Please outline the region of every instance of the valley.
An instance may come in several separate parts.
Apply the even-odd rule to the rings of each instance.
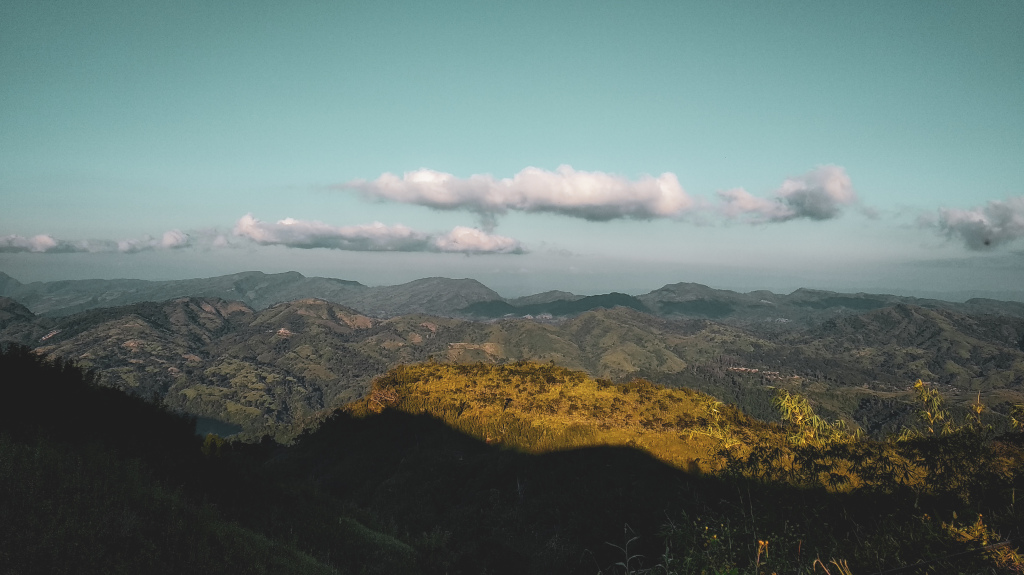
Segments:
[[[1006,429],[1010,407],[1024,400],[1024,303],[976,300],[960,303],[880,295],[844,294],[799,290],[784,297],[764,291],[743,294],[692,284],[673,284],[637,297],[620,294],[583,297],[557,291],[506,301],[476,281],[436,278],[374,289],[344,280],[251,272],[224,277],[176,282],[143,282],[123,280],[22,284],[8,277],[0,285],[8,296],[0,299],[0,341],[17,342],[97,371],[103,384],[146,398],[157,398],[174,410],[241,428],[245,438],[267,434],[286,441],[318,414],[366,396],[371,380],[398,365],[422,362],[502,364],[526,360],[572,368],[620,384],[636,379],[704,392],[768,422],[778,420],[769,400],[777,387],[807,396],[825,417],[844,420],[879,438],[898,431],[915,412],[907,401],[914,380],[928,381],[949,396],[954,409],[964,413],[980,392],[990,424]],[[171,295],[180,296],[162,301],[121,302]]]

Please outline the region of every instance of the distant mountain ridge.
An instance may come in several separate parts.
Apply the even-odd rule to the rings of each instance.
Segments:
[[[1024,317],[1024,303],[979,299],[973,299],[963,303],[885,294],[846,293],[800,288],[787,295],[781,295],[765,290],[742,293],[726,290],[720,290],[693,283],[678,283],[664,286],[638,298],[649,308],[663,316],[700,317],[744,325],[762,322],[798,322],[806,324],[815,323],[843,314],[858,313],[905,304],[934,309],[947,309],[964,313],[984,313]]]
[[[245,272],[209,278],[161,281],[123,279],[107,280],[71,280],[65,281],[22,283],[0,272],[0,294],[15,299],[39,315],[63,316],[99,307],[112,307],[145,301],[162,301],[182,297],[210,297],[244,302],[249,305],[261,309],[278,302],[299,299],[311,291],[332,298],[341,297],[349,292],[370,289],[357,282],[327,278],[307,278],[295,271],[278,274],[265,274],[261,272]]]
[[[216,277],[165,281],[131,280],[80,280],[22,283],[0,272],[0,296],[10,297],[39,315],[64,316],[99,307],[112,307],[145,301],[162,301],[183,297],[210,297],[243,302],[256,309],[264,309],[278,303],[308,298],[323,299],[384,317],[412,313],[448,315],[453,311],[479,301],[501,299],[498,294],[475,280],[467,279],[427,278],[395,286],[369,287],[355,281],[318,277],[307,277],[297,272],[270,274],[252,271]]]
[[[549,303],[561,300],[570,301],[580,299],[585,296],[578,295],[568,292],[557,290],[551,290],[544,292],[515,298],[507,299],[506,302],[514,306],[523,306],[528,305]]]
[[[885,294],[845,293],[801,288],[785,296],[764,290],[743,293],[687,282],[673,283],[639,296],[616,293],[584,296],[562,291],[551,291],[515,298],[506,298],[474,279],[425,278],[399,285],[371,287],[349,280],[305,276],[297,272],[270,274],[253,271],[209,278],[163,281],[133,280],[80,280],[22,283],[0,271],[0,295],[14,300],[38,315],[65,316],[94,308],[119,306],[145,301],[162,301],[183,297],[209,297],[243,302],[258,311],[278,303],[314,298],[336,303],[374,317],[393,317],[420,312],[436,316],[484,320],[549,314],[554,317],[571,317],[591,310],[621,306],[668,318],[708,319],[732,325],[777,328],[811,325],[837,317],[905,304],[932,309],[944,309],[970,314],[990,314],[1024,317],[1024,303],[975,298],[962,303]]]
[[[597,309],[610,309],[616,307],[625,307],[649,313],[651,310],[635,297],[620,293],[614,292],[607,294],[592,296],[578,296],[571,299],[560,299],[544,302],[514,305],[503,300],[494,300],[477,302],[459,310],[463,313],[472,316],[491,318],[510,316],[516,316],[521,317],[546,315],[555,316],[570,316]]]

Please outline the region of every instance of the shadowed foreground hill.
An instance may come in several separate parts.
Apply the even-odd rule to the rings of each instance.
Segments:
[[[616,573],[660,566],[665,574],[811,573],[814,558],[845,560],[856,575],[927,562],[920,570],[947,573],[1012,572],[1021,565],[1011,546],[983,547],[1019,535],[1024,512],[1013,504],[1013,491],[1023,489],[1024,441],[1018,433],[995,438],[970,430],[888,444],[860,440],[838,430],[827,433],[793,422],[787,427],[757,423],[692,391],[663,389],[643,381],[615,386],[554,365],[458,366],[427,364],[397,368],[375,382],[371,396],[310,426],[293,445],[226,443],[212,435],[202,441],[191,434],[189,421],[115,390],[95,387],[69,364],[49,362],[19,347],[0,353],[0,390],[5,398],[0,426],[0,557],[10,573],[46,572],[403,573]],[[705,469],[723,469],[717,474],[698,472],[694,454],[715,459]],[[726,434],[701,436],[702,419]],[[689,424],[664,424],[671,413]]]
[[[426,364],[396,368],[374,382],[372,394],[301,437],[285,465],[293,472],[304,469],[327,492],[344,494],[363,509],[366,524],[381,525],[382,517],[411,517],[418,529],[447,534],[455,544],[438,555],[447,567],[486,564],[489,572],[622,572],[608,566],[626,558],[603,542],[624,543],[615,533],[628,523],[627,539],[641,535],[630,550],[644,555],[647,568],[660,563],[666,573],[808,573],[815,557],[844,559],[859,573],[872,573],[921,561],[944,573],[972,573],[986,565],[1013,570],[1021,565],[1011,546],[984,554],[970,549],[1020,535],[1021,512],[1011,500],[1023,483],[1024,439],[1017,433],[995,440],[977,428],[963,427],[946,435],[883,444],[858,438],[839,425],[807,419],[786,426],[764,425],[693,391],[664,389],[641,380],[618,386],[555,366],[524,363],[503,366]],[[758,542],[771,546],[771,558],[763,556]],[[953,551],[968,552],[954,560],[943,559]]]
[[[0,572],[5,574],[36,573],[296,573],[330,573],[334,571],[291,546],[268,540],[265,536],[225,519],[215,508],[181,491],[184,484],[195,495],[205,474],[200,440],[193,433],[194,422],[124,393],[94,385],[87,375],[65,362],[46,361],[21,347],[0,348],[0,524]]]

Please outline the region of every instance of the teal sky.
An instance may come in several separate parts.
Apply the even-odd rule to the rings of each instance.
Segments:
[[[445,2],[15,2],[0,3],[0,269],[23,281],[96,277],[181,278],[257,269],[334,276],[377,285],[431,276],[476,277],[507,296],[556,288],[586,293],[612,290],[642,292],[679,280],[743,289],[813,287],[914,292],[1019,291],[1024,264],[1024,2]],[[505,199],[482,207],[477,195],[442,206],[409,188],[391,195],[373,184],[384,174],[402,175],[423,169],[450,174],[459,187],[476,174],[493,176],[485,188]],[[609,173],[625,183],[605,205],[562,205],[558,189],[577,180],[553,176],[565,164],[578,174]],[[629,211],[645,177],[673,173],[690,204],[674,212]],[[824,170],[848,184],[848,195],[819,210],[815,176]],[[501,184],[530,167],[551,175],[551,189]],[[761,203],[741,210],[720,193],[739,188]],[[376,221],[388,227],[386,244],[361,227]],[[457,225],[479,230],[452,245]],[[247,232],[238,223],[248,213],[257,221]],[[398,223],[411,230],[394,242]],[[29,241],[42,234],[56,243]]]

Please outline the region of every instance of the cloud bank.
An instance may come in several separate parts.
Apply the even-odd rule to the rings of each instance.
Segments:
[[[239,219],[231,235],[262,245],[276,245],[304,249],[321,248],[352,251],[386,251],[482,254],[521,254],[527,252],[519,240],[460,225],[445,234],[430,234],[417,231],[402,225],[387,226],[381,223],[338,227],[315,221],[303,221],[287,218],[274,223],[260,221],[249,214]],[[158,237],[147,236],[140,239],[70,241],[43,234],[28,237],[16,235],[0,236],[0,253],[119,253],[130,254],[159,250],[173,250],[197,245],[197,241],[187,233],[174,229]],[[213,249],[228,248],[233,245],[227,236],[209,230],[199,233],[198,245]]]
[[[524,250],[518,241],[511,238],[490,234],[479,229],[460,226],[456,226],[450,233],[432,238],[433,245],[441,252],[478,253],[524,253]]]
[[[647,176],[634,180],[608,173],[578,171],[564,164],[553,172],[531,167],[525,168],[511,178],[497,179],[489,175],[474,175],[467,178],[457,178],[451,174],[425,169],[405,173],[402,177],[387,172],[374,180],[354,180],[341,184],[340,188],[358,191],[370,199],[418,205],[440,210],[466,210],[480,215],[486,226],[493,226],[494,217],[512,211],[553,213],[595,221],[674,218],[709,207],[697,201],[685,192],[674,173],[665,173],[657,177]],[[859,202],[851,181],[842,166],[826,165],[794,178],[789,178],[768,197],[757,197],[740,188],[717,192],[720,203],[716,210],[729,218],[743,217],[752,223],[778,223],[796,219],[827,220],[839,217],[846,208]]]
[[[764,198],[754,196],[742,188],[720,191],[717,195],[722,202],[721,211],[729,218],[746,217],[751,223],[778,223],[796,219],[827,220],[839,217],[845,208],[857,203],[858,199],[849,177],[841,166],[826,165],[797,177],[787,179],[770,197]]]
[[[190,236],[179,230],[172,230],[164,233],[161,238],[145,237],[141,239],[132,239],[116,241],[104,240],[88,240],[72,241],[59,239],[47,234],[43,234],[27,237],[12,235],[0,237],[0,253],[109,253],[113,252],[134,253],[159,249],[176,249],[192,245]]]
[[[607,173],[578,171],[567,165],[563,165],[553,172],[529,166],[510,178],[496,179],[489,175],[474,175],[467,178],[457,178],[451,174],[425,169],[406,173],[401,177],[387,172],[374,180],[353,180],[342,184],[339,188],[355,190],[372,199],[419,205],[441,210],[464,210],[480,214],[485,222],[493,220],[493,216],[512,211],[553,213],[595,221],[607,221],[615,219],[645,219],[678,217],[693,207],[694,202],[681,186],[673,173],[665,173],[658,177],[646,176],[633,180]]]
[[[124,240],[117,242],[117,251],[125,253],[134,253],[158,249],[176,249],[186,247],[191,244],[190,236],[179,230],[173,230],[165,232],[161,238],[155,238],[149,237],[139,240]]]
[[[309,249],[322,248],[353,251],[455,252],[460,253],[525,253],[524,247],[518,241],[511,238],[491,234],[474,228],[456,227],[450,233],[442,235],[431,235],[400,225],[389,226],[379,223],[364,225],[336,227],[320,222],[296,220],[288,217],[275,223],[263,222],[248,214],[238,220],[233,232],[236,236],[243,237],[261,245],[280,245],[288,247]]]
[[[983,207],[966,210],[947,208],[939,208],[937,219],[922,220],[923,224],[937,227],[939,232],[950,238],[960,238],[967,248],[974,250],[990,249],[1002,244],[1008,243],[1024,237],[1024,195],[1001,201],[990,201]]]
[[[41,253],[61,251],[65,252],[70,251],[86,251],[88,250],[67,249],[75,247],[67,242],[63,242],[45,234],[42,234],[30,237],[26,237],[15,235],[11,235],[0,237],[0,252],[7,253],[26,252],[37,253]]]

